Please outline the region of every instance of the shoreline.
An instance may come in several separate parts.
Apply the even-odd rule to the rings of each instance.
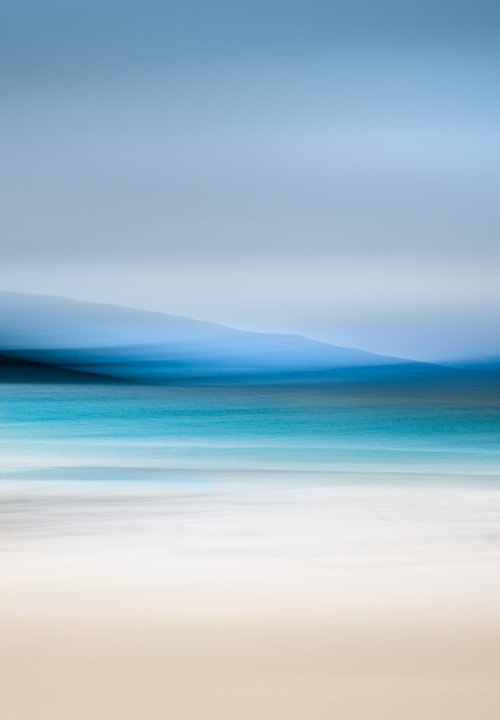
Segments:
[[[369,485],[351,487],[322,485],[217,483],[196,486],[149,484],[50,484],[25,483],[4,485],[0,498],[4,522],[0,536],[0,716],[9,720],[215,720],[402,720],[497,720],[500,702],[500,487]]]

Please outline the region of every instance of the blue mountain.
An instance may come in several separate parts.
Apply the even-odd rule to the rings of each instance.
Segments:
[[[461,371],[374,354],[357,349],[336,346],[297,335],[243,331],[214,323],[160,313],[42,295],[0,292],[0,379],[51,377],[55,380],[54,371],[59,371],[64,380],[88,377],[144,382],[317,382],[390,379],[403,376],[414,379],[435,377],[440,378]]]

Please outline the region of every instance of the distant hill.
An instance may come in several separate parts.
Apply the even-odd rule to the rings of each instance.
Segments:
[[[192,383],[222,382],[309,383],[404,383],[441,382],[470,376],[464,369],[447,367],[379,355],[356,349],[336,346],[297,335],[243,331],[218,324],[160,313],[41,295],[0,292],[0,382],[66,382],[101,381],[105,378],[125,381],[163,383],[173,382]]]
[[[296,335],[248,332],[213,323],[159,313],[102,304],[89,303],[47,296],[0,292],[0,352],[3,356],[49,366],[125,379],[147,381],[165,381],[174,380],[191,381],[235,379],[293,379],[299,376],[311,379],[324,377],[336,370],[402,365],[405,361],[350,348],[338,347]]]
[[[19,382],[26,383],[87,383],[107,380],[94,374],[52,366],[45,363],[20,359],[13,357],[8,357],[0,355],[0,382],[15,383]]]

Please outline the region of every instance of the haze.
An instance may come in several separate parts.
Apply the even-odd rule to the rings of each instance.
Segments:
[[[500,137],[498,76],[500,11],[493,2],[283,2],[173,2],[94,0],[1,0],[1,154],[0,288],[108,302],[190,316],[249,329],[293,332],[379,353],[424,359],[500,355],[499,226]]]

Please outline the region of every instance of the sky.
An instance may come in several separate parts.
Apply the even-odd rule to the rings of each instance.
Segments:
[[[376,352],[428,360],[500,355],[500,89],[500,9],[496,1],[318,0],[181,0],[0,0],[0,289],[52,294],[170,312],[251,329],[291,332]]]

